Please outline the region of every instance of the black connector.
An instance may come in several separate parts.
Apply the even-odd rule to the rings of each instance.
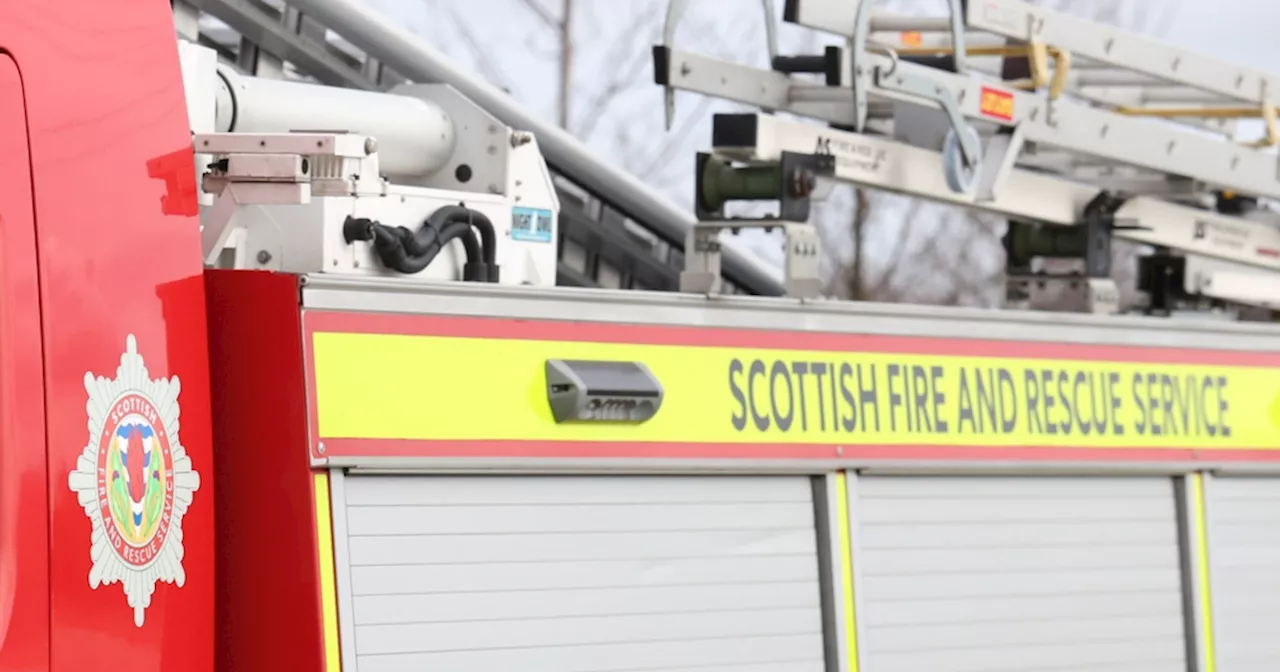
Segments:
[[[416,233],[403,227],[391,227],[366,218],[349,217],[344,221],[343,234],[346,242],[368,241],[384,267],[405,274],[415,274],[424,270],[447,245],[458,239],[463,245],[466,258],[463,271],[463,280],[474,282],[498,282],[499,270],[496,261],[496,233],[492,224],[484,214],[461,205],[442,207],[431,214]]]
[[[809,74],[823,74],[827,86],[841,86],[842,52],[841,47],[833,46],[827,46],[821,55],[774,56],[771,66],[774,71],[790,74],[802,73]]]

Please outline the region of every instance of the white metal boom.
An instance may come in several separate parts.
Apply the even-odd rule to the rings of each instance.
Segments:
[[[1270,307],[1280,306],[1280,220],[1264,205],[1280,196],[1280,136],[1275,105],[1280,77],[1163,44],[1116,28],[1013,0],[939,1],[947,16],[907,17],[878,13],[870,0],[786,0],[785,21],[847,38],[847,48],[828,47],[822,55],[778,56],[771,46],[771,69],[755,68],[677,50],[669,43],[655,47],[655,79],[662,86],[745,103],[768,113],[716,116],[712,143],[714,156],[755,166],[780,162],[784,153],[830,155],[837,180],[995,213],[1010,219],[1010,274],[1030,268],[1023,256],[1085,259],[1085,277],[1101,280],[1111,268],[1093,248],[1117,238],[1155,247],[1157,259],[1142,262],[1145,275],[1171,277],[1181,298]],[[1249,143],[1237,139],[1236,120],[1260,120],[1264,137]],[[1070,254],[1058,254],[1069,232],[1054,232],[1039,225],[1079,227]],[[784,112],[827,123],[821,126],[772,116]]]

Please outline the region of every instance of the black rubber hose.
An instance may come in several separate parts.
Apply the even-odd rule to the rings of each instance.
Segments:
[[[446,226],[439,236],[439,246],[436,250],[436,254],[455,239],[460,239],[465,249],[465,256],[467,264],[475,264],[482,261],[482,249],[474,231],[466,223],[455,223]]]
[[[470,222],[471,225],[479,231],[481,244],[483,249],[484,263],[491,267],[496,267],[496,234],[494,226],[488,218],[484,214],[477,211],[473,211],[474,215]]]
[[[373,235],[373,247],[385,267],[406,274],[415,274],[425,269],[435,256],[417,255],[411,255],[406,248],[405,242],[413,237],[406,229],[389,227],[375,223],[372,229]]]
[[[475,227],[479,234],[485,264],[493,265],[496,260],[496,231],[491,221],[481,212],[459,205],[450,205],[441,207],[432,213],[427,219],[427,224],[438,229],[450,223],[464,221]]]
[[[414,274],[426,269],[443,248],[456,239],[462,240],[467,260],[466,267],[470,269],[480,268],[482,253],[477,237],[468,224],[460,222],[446,225],[443,231],[426,225],[416,234],[402,227],[389,227],[371,220],[348,217],[344,225],[344,236],[349,243],[358,240],[370,241],[375,252],[384,266],[401,273]],[[478,276],[478,271],[470,270],[471,275]]]
[[[466,224],[452,224],[445,227],[434,240],[427,244],[420,254],[408,254],[407,241],[416,239],[421,242],[420,238],[411,234],[405,236],[396,247],[398,253],[394,258],[396,265],[391,267],[398,271],[407,274],[415,274],[426,269],[449,243],[456,239],[461,239],[466,253],[467,266],[474,266],[481,255],[479,243],[474,232]]]

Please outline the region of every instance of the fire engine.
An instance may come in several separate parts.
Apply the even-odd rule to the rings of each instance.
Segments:
[[[779,54],[771,1],[765,69],[684,51],[674,42],[684,2],[674,1],[652,63],[670,115],[680,95],[716,96],[757,111],[714,115],[709,149],[697,155],[692,215],[681,210],[356,0],[6,3],[0,4],[0,670],[7,672],[168,671],[878,672],[1273,670],[1280,648],[1268,626],[1280,618],[1280,329],[1280,229],[1269,203],[1280,197],[1276,100],[1280,78],[1018,0],[951,0],[937,17],[887,15],[869,1],[787,0],[783,21],[837,37],[821,54]],[[1007,309],[989,310],[842,302],[820,298],[820,239],[809,215],[817,192],[834,181],[947,203],[1007,219]],[[565,182],[680,254],[658,262],[617,225],[583,228]],[[1139,243],[1140,309],[1121,309],[1112,276],[1112,241]],[[787,253],[780,278],[735,247],[731,233],[753,227],[777,230]],[[608,289],[607,260],[633,284],[679,291]],[[1240,121],[1254,119],[1260,138],[1245,138]]]

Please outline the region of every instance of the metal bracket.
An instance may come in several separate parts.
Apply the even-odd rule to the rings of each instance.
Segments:
[[[1025,142],[1025,136],[1020,125],[1009,132],[996,132],[988,142],[983,168],[980,172],[975,197],[977,202],[989,202],[997,200],[1001,189],[1014,169]]]
[[[675,30],[690,0],[669,0],[665,17],[662,42],[657,49],[669,50],[673,47]],[[774,6],[772,0],[761,0],[762,8],[764,16],[769,62],[773,63],[778,54]],[[664,109],[666,130],[670,130],[674,124],[675,112],[675,88],[666,83],[664,87]],[[655,49],[655,64],[660,60]]]
[[[872,51],[869,43],[874,1],[870,0],[861,0],[857,5],[850,57],[853,61],[853,75],[852,82],[855,106],[855,116],[854,131],[862,132],[865,128],[868,110],[868,91],[867,78],[870,74],[856,62],[860,55]],[[955,50],[954,61],[956,74],[966,73],[965,20],[961,0],[947,0],[950,13],[950,27],[952,39]],[[966,150],[967,157],[973,155]]]
[[[220,193],[224,182],[247,183],[307,183],[315,195],[347,196],[352,195],[380,195],[385,193],[386,183],[380,176],[375,139],[363,136],[341,133],[285,133],[281,134],[216,133],[194,135],[193,140],[196,152],[213,156],[209,172],[205,177],[205,192]]]
[[[969,125],[959,108],[958,101],[949,89],[930,80],[912,73],[898,72],[896,55],[890,50],[893,65],[886,71],[879,67],[874,68],[876,85],[882,89],[899,93],[937,103],[947,117],[951,127],[947,134],[943,149],[943,164],[948,186],[957,193],[967,194],[973,189],[982,166],[982,150],[980,137],[975,129]]]
[[[686,236],[685,268],[680,277],[680,292],[719,294],[721,285],[719,233],[726,229],[735,234],[745,228],[782,229],[785,237],[785,295],[801,298],[816,298],[821,294],[820,263],[820,240],[816,227],[807,223],[810,213],[810,198],[819,176],[828,177],[834,173],[835,160],[834,156],[783,152],[776,162],[759,162],[736,168],[729,161],[704,152],[696,156],[695,213],[700,220]],[[735,201],[775,201],[780,205],[778,218],[735,218],[725,216],[725,204]]]
[[[368,137],[344,134],[266,134],[216,133],[195,135],[192,142],[199,153],[209,155],[213,159],[202,179],[203,192],[218,195],[215,204],[202,218],[201,249],[205,265],[215,266],[237,230],[235,216],[241,205],[303,205],[311,202],[313,196],[344,196],[385,193],[385,184],[378,175],[376,144]]]
[[[908,73],[895,72],[896,66],[887,71],[877,67],[875,73],[877,86],[890,91],[894,91],[937,103],[948,118],[952,128],[960,137],[960,145],[966,164],[975,165],[980,159],[981,151],[978,139],[965,133],[970,127],[960,109],[956,99],[948,88],[937,85],[934,81]]]
[[[311,202],[312,191],[309,184],[284,182],[239,183],[224,181],[220,183],[205,179],[206,192],[214,185],[220,185],[215,205],[202,216],[201,239],[202,258],[207,266],[217,266],[219,259],[237,231],[242,227],[236,223],[236,215],[241,205],[304,205]]]
[[[685,239],[685,269],[680,273],[679,291],[687,293],[720,294],[722,285],[720,233],[726,230],[736,233],[742,229],[752,228],[770,230],[782,228],[785,240],[784,284],[787,296],[802,299],[815,299],[821,295],[822,285],[820,274],[820,239],[816,226],[804,222],[784,221],[776,219],[697,221]]]

